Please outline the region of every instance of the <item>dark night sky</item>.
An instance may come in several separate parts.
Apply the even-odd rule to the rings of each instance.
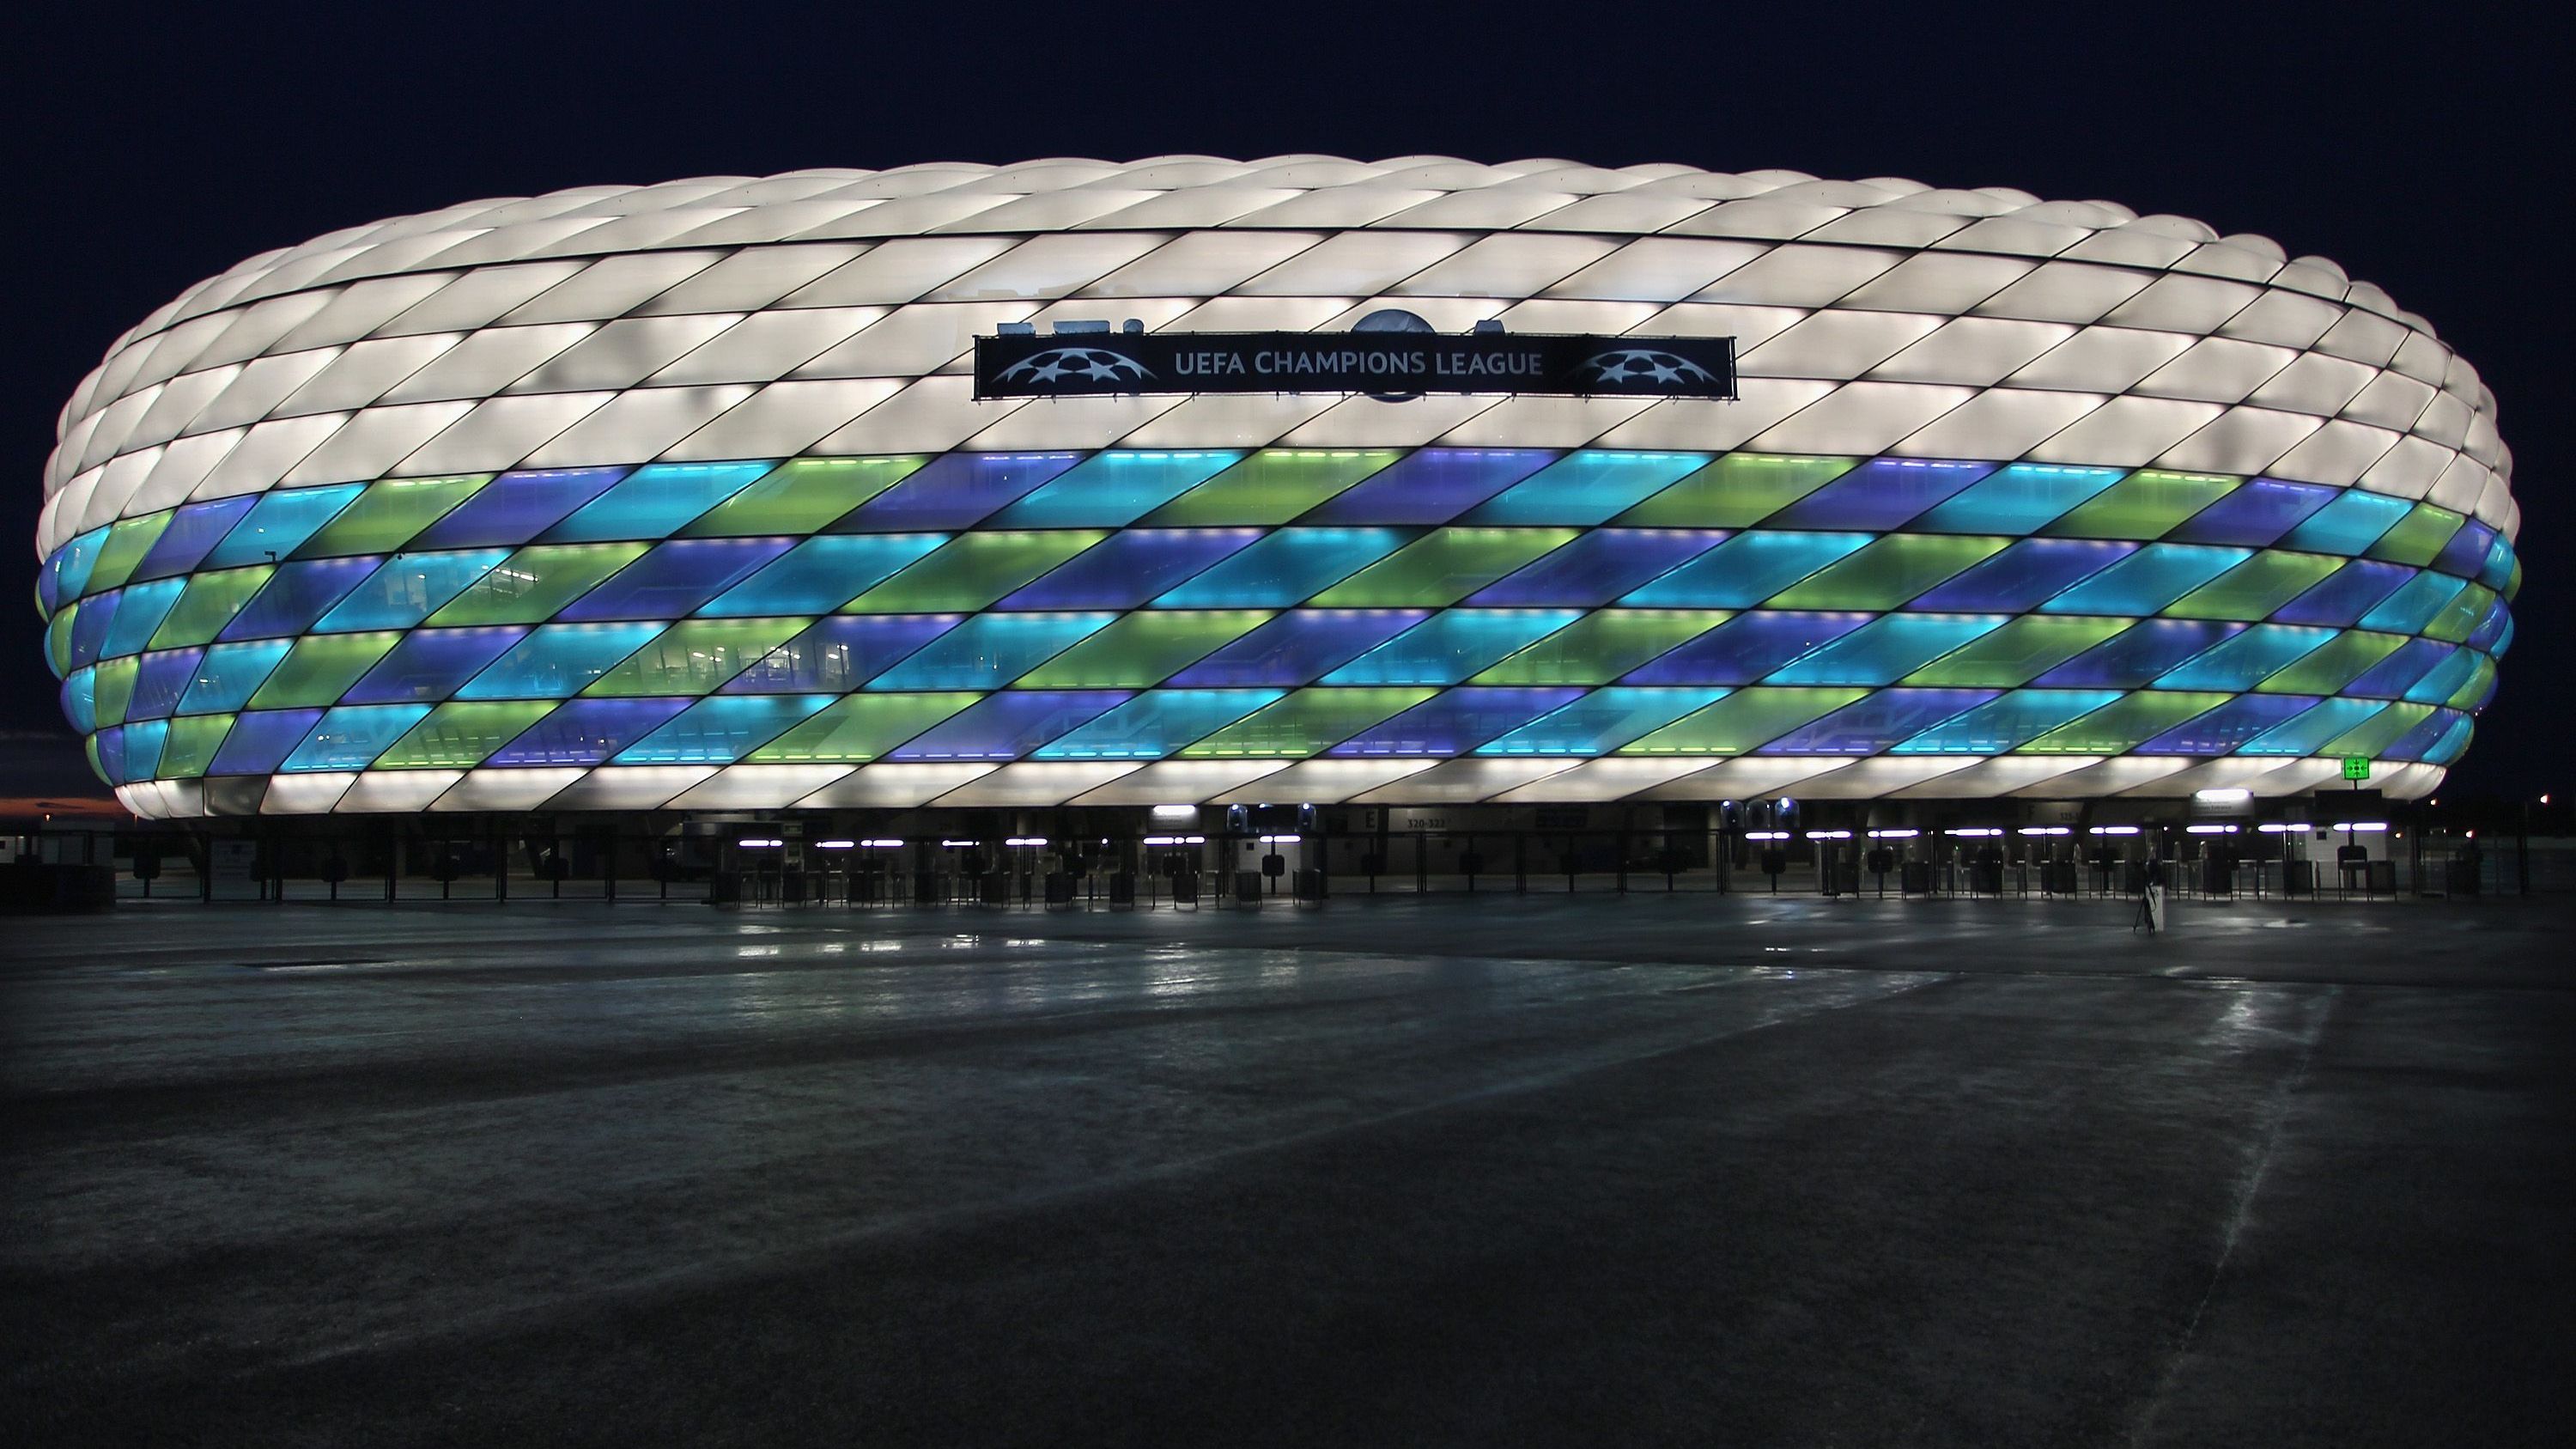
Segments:
[[[57,409],[118,333],[191,283],[247,255],[383,216],[583,184],[954,159],[1002,162],[1056,154],[1121,159],[1160,153],[1526,156],[1992,185],[2186,215],[2335,259],[2437,324],[2498,393],[2525,516],[2518,640],[2454,792],[2567,791],[2568,575],[2552,563],[2568,525],[2565,411],[2544,399],[2544,346],[2564,346],[2562,225],[2545,222],[2547,197],[2564,194],[2567,78],[2562,39],[2547,7],[2368,7],[2096,5],[1985,12],[1959,5],[1740,8],[1600,4],[1127,5],[590,5],[71,6],[37,1],[7,19],[17,291],[0,399],[0,452],[21,481],[1,510],[0,651],[15,687],[0,702],[0,792],[95,790],[54,704],[32,604],[32,529]]]

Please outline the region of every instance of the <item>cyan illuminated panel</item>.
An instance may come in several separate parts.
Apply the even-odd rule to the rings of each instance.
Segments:
[[[1365,728],[1327,750],[1333,756],[1449,757],[1469,753],[1484,743],[1573,701],[1584,692],[1572,687],[1539,688],[1469,686],[1452,689]]]
[[[1751,608],[1874,541],[1868,534],[1747,531],[1733,537],[1626,595],[1620,602],[1641,607]]]
[[[1590,756],[1606,753],[1711,704],[1727,692],[1718,688],[1655,688],[1616,686],[1593,690],[1478,747],[1477,754],[1531,756]]]

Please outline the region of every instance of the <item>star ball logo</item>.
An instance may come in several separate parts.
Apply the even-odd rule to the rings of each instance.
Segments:
[[[999,376],[1001,381],[1040,383],[1060,381],[1103,384],[1135,383],[1154,376],[1152,371],[1128,356],[1098,347],[1058,347],[1039,352],[1005,369]]]
[[[1714,377],[1700,365],[1669,352],[1641,347],[1601,352],[1579,365],[1576,371],[1587,381],[1604,386],[1624,388],[1669,387],[1687,382],[1714,383]]]

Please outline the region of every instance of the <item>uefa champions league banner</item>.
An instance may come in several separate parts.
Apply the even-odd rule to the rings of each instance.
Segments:
[[[975,338],[974,397],[985,398],[1134,394],[1243,393],[1358,393],[1394,398],[1431,393],[1497,393],[1733,399],[1736,395],[1734,338],[1356,331],[1325,333],[1062,333]]]

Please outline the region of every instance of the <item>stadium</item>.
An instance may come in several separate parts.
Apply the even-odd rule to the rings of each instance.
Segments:
[[[2292,819],[2361,761],[2378,800],[2424,797],[2467,748],[2511,637],[2518,517],[2493,397],[2425,322],[2330,261],[2112,203],[1769,171],[1296,157],[946,164],[580,189],[390,219],[251,258],[166,304],[121,338],[63,408],[36,541],[50,666],[96,770],[139,817],[207,821],[333,816],[494,821],[794,822],[793,836],[1058,830],[1123,839],[1196,806],[1311,807],[1347,831],[1644,819],[1677,831],[1765,824],[2130,823],[2217,813]],[[1422,385],[1287,363],[1296,333],[1350,364],[1426,355]],[[1589,347],[1584,381],[1491,360],[1522,341]],[[1271,338],[1268,353],[1192,350],[1226,338]]]

